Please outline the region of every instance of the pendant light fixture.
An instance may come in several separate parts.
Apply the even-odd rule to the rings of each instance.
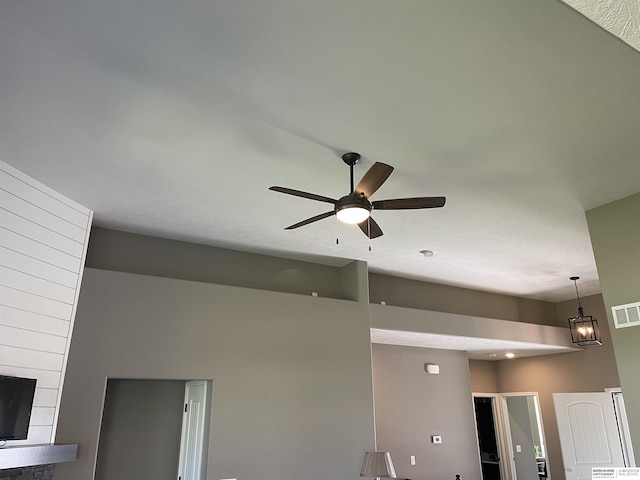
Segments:
[[[598,345],[602,345],[600,334],[596,317],[585,315],[582,307],[580,301],[577,284],[578,276],[574,276],[569,278],[574,282],[578,304],[578,315],[568,319],[572,342],[576,345],[581,346]]]

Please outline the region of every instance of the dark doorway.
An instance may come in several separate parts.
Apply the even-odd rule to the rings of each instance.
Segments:
[[[177,478],[184,404],[185,381],[179,380],[108,379],[98,450],[95,480],[135,480],[140,479],[173,480]]]
[[[500,463],[500,459],[496,434],[495,410],[494,397],[474,397],[475,415],[478,435],[480,454],[483,480],[501,480]]]

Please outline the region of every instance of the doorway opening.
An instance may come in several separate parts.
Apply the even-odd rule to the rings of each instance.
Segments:
[[[101,427],[94,471],[94,480],[106,480],[114,478],[121,480],[136,480],[142,478],[152,478],[156,480],[177,480],[180,468],[184,465],[181,461],[182,446],[189,443],[182,440],[185,420],[188,416],[185,412],[185,401],[188,385],[196,382],[181,380],[143,379],[113,379],[107,379]],[[191,462],[191,471],[200,476],[182,476],[182,480],[200,480],[205,478],[208,446],[212,381],[198,381],[207,387],[204,398],[194,410],[200,408],[202,415],[191,419],[189,432],[191,440],[201,438],[200,443],[193,443],[187,461]]]
[[[549,476],[546,457],[546,446],[537,393],[496,393],[490,394],[474,393],[473,395],[483,480],[547,480]]]
[[[550,477],[547,466],[546,447],[543,425],[541,420],[539,404],[537,393],[509,393],[500,395],[505,415],[505,431],[510,460],[509,465],[511,472],[511,478],[521,480],[545,480]]]
[[[495,397],[491,396],[474,396],[474,406],[482,473],[482,480],[502,480],[501,456],[499,447],[498,432],[498,425],[495,404]]]

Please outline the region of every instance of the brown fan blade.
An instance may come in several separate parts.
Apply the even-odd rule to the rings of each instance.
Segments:
[[[287,227],[284,229],[287,230],[294,229],[323,219],[334,215],[336,211],[330,211],[332,212],[327,212],[307,219]]]
[[[269,188],[269,190],[300,197],[328,203],[330,203],[335,205],[338,201],[327,197],[315,194],[292,189],[284,187],[273,186]]]
[[[384,163],[376,162],[366,173],[353,191],[359,195],[364,194],[364,198],[368,198],[378,190],[391,174],[393,172],[394,168]]]
[[[371,239],[381,237],[383,233],[380,227],[377,223],[373,218],[369,217],[368,219],[358,224],[358,225],[365,235]]]
[[[413,209],[436,208],[443,207],[446,201],[446,197],[416,197],[412,198],[407,198],[383,200],[372,202],[372,207],[377,210],[396,210]]]

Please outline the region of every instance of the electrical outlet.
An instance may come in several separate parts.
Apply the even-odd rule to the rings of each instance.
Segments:
[[[412,455],[411,457],[410,455],[410,465],[415,466],[416,464],[416,457]]]

